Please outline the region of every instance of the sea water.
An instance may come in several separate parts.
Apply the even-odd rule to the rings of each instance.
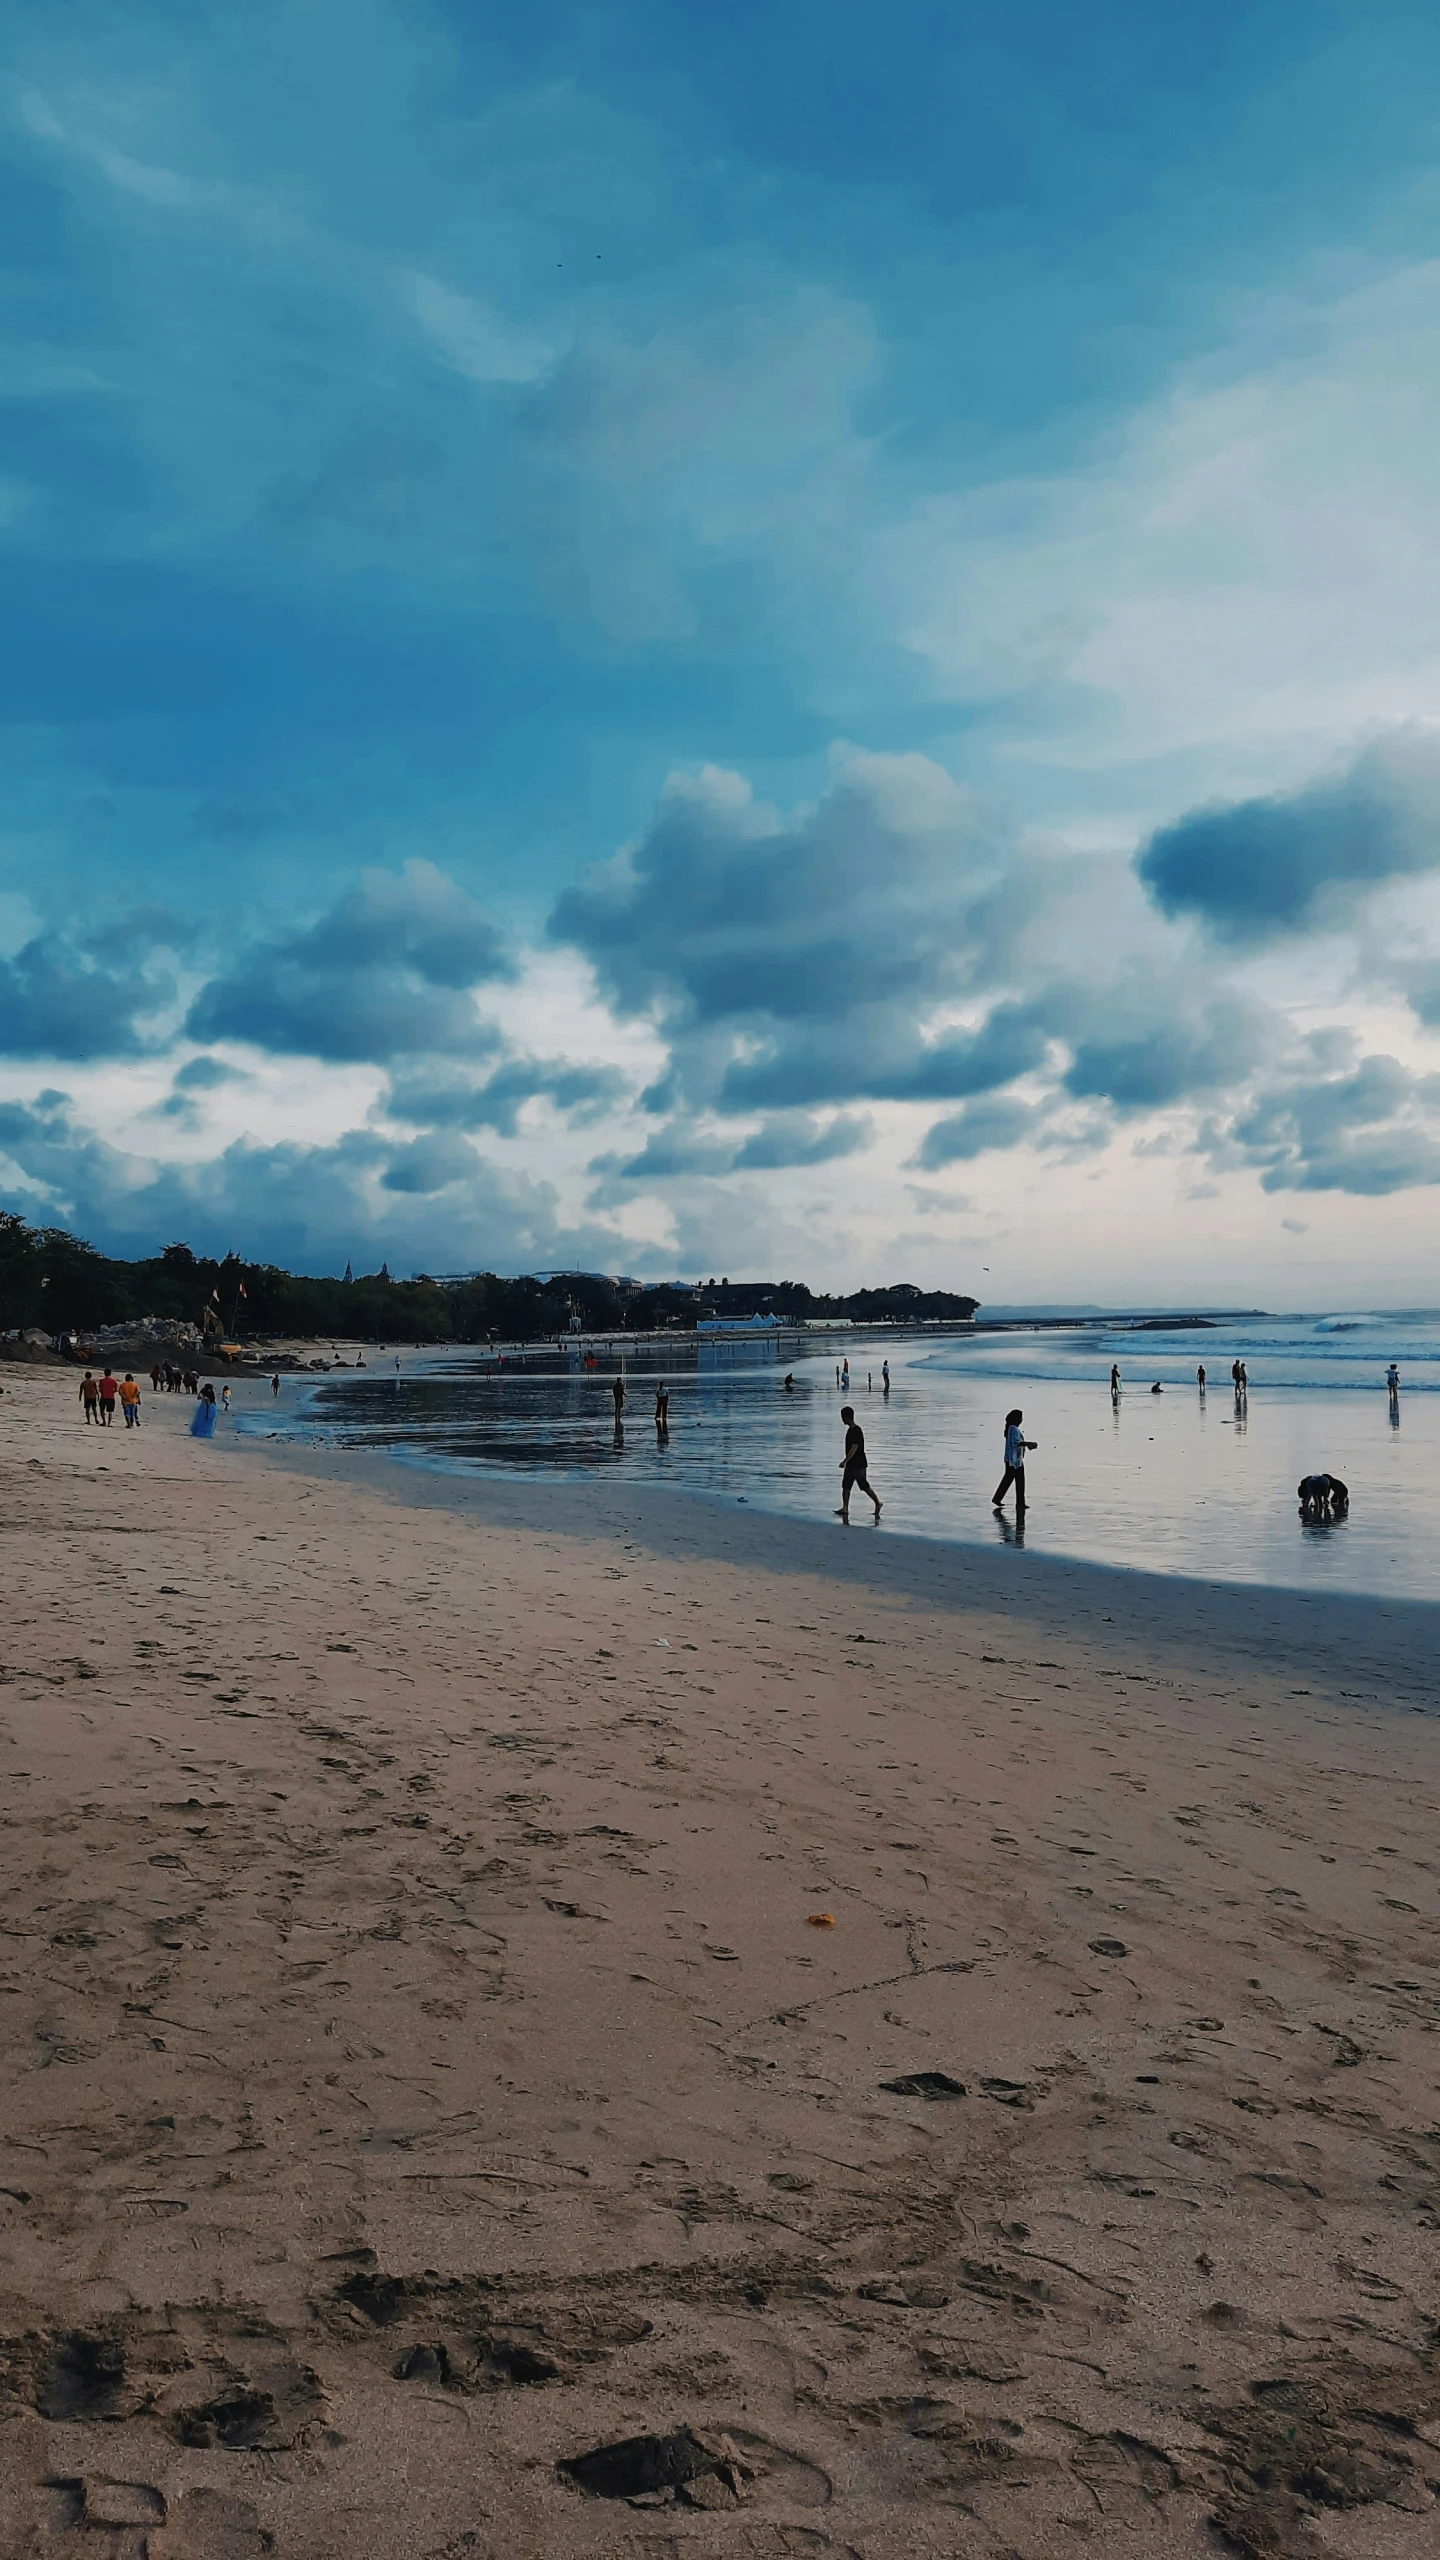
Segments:
[[[1440,1313],[1237,1318],[1194,1329],[1121,1321],[900,1336],[887,1332],[787,1336],[780,1342],[611,1346],[590,1369],[577,1349],[499,1367],[477,1351],[406,1355],[404,1369],[286,1383],[284,1407],[240,1411],[239,1428],[386,1449],[414,1463],[461,1471],[547,1470],[577,1478],[596,1472],[804,1517],[829,1516],[838,1505],[843,1434],[836,1368],[849,1357],[849,1399],[866,1434],[871,1477],[884,1502],[881,1530],[969,1541],[1018,1541],[1012,1498],[998,1519],[990,1502],[1002,1470],[1004,1413],[1018,1405],[1036,1449],[1029,1459],[1025,1549],[1216,1580],[1424,1598],[1440,1597],[1435,1561],[1440,1502]],[[1349,1516],[1333,1523],[1303,1523],[1295,1494],[1300,1476],[1321,1469],[1343,1477],[1352,1491]],[[669,1437],[658,1435],[651,1414],[660,1377],[670,1390]],[[874,1535],[869,1502],[852,1497],[850,1537]],[[611,1380],[622,1365],[628,1383],[623,1425],[616,1433]],[[1249,1368],[1249,1394],[1237,1404],[1229,1371],[1237,1357]],[[1385,1390],[1391,1360],[1401,1369],[1398,1400]],[[1109,1391],[1111,1362],[1123,1372],[1118,1400]]]

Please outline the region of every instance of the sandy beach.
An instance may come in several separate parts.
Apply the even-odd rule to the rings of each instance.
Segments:
[[[566,1485],[449,1483],[376,1459],[188,1439],[189,1401],[147,1397],[140,1433],[85,1429],[68,1373],[6,1370],[0,1418],[7,1621],[0,1672],[0,2552],[107,2560],[525,2560],[542,2555],[892,2560],[917,2555],[1432,2555],[1440,2529],[1439,1729],[1432,1610],[1235,1592]]]

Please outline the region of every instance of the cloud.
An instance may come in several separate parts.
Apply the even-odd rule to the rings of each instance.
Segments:
[[[210,1091],[229,1083],[251,1081],[244,1071],[212,1056],[201,1053],[176,1070],[173,1080],[175,1091],[182,1093]]]
[[[475,1150],[454,1132],[437,1132],[424,1135],[392,1152],[379,1178],[386,1190],[420,1196],[430,1196],[457,1183],[475,1178],[480,1163]]]
[[[471,1129],[488,1127],[504,1137],[516,1135],[521,1109],[532,1100],[546,1100],[570,1126],[583,1126],[621,1105],[631,1091],[630,1080],[616,1067],[517,1056],[506,1061],[482,1082],[434,1072],[404,1076],[393,1081],[383,1109],[388,1117],[413,1124]]]
[[[1440,733],[1410,727],[1372,745],[1343,772],[1292,793],[1197,810],[1153,834],[1137,858],[1137,873],[1165,915],[1195,915],[1220,939],[1237,941],[1303,931],[1340,913],[1358,897],[1387,881],[1440,869]]]
[[[737,1170],[752,1170],[812,1166],[841,1159],[868,1148],[876,1132],[870,1115],[838,1114],[825,1123],[804,1112],[775,1114],[739,1147],[732,1160]]]
[[[1389,1055],[1371,1053],[1348,1074],[1285,1082],[1257,1092],[1228,1124],[1212,1125],[1205,1134],[1218,1165],[1242,1163],[1258,1169],[1264,1191],[1339,1191],[1361,1197],[1381,1197],[1410,1188],[1440,1184],[1440,1076],[1417,1074]]]
[[[14,1057],[50,1057],[74,1061],[139,1055],[149,1044],[140,1026],[174,999],[174,979],[167,970],[133,964],[134,935],[124,924],[117,929],[113,962],[107,956],[107,937],[94,938],[85,952],[56,934],[45,934],[28,941],[12,959],[0,960],[0,1053]]]
[[[1075,1036],[1072,1060],[1063,1077],[1066,1090],[1077,1098],[1106,1099],[1122,1112],[1152,1111],[1236,1087],[1273,1050],[1278,1032],[1273,1015],[1258,1003],[1240,998],[1220,998],[1192,1017],[1164,1005],[1165,990],[1150,986],[1089,1000],[1087,1026]]]
[[[862,1094],[974,1089],[1033,1063],[1040,1035],[1019,1015],[939,1044],[925,1039],[921,1026],[943,1000],[959,998],[996,957],[995,901],[1016,848],[1006,828],[927,758],[853,757],[818,802],[785,818],[755,802],[743,778],[712,769],[669,781],[645,835],[556,902],[550,933],[583,949],[618,1011],[654,1015],[675,1046],[675,1091],[737,1109],[786,1107]]]
[[[1043,1105],[1013,1098],[990,1097],[967,1104],[961,1112],[932,1124],[912,1161],[918,1170],[935,1171],[952,1162],[969,1161],[984,1153],[1013,1146],[1034,1135],[1047,1116]]]
[[[0,1104],[0,1201],[30,1216],[69,1226],[110,1253],[150,1255],[165,1238],[184,1237],[202,1251],[240,1250],[303,1271],[338,1271],[346,1261],[442,1271],[481,1267],[513,1271],[568,1263],[614,1268],[620,1259],[620,1241],[611,1228],[562,1219],[553,1187],[495,1167],[457,1139],[442,1137],[399,1147],[372,1130],[351,1130],[331,1144],[264,1144],[245,1138],[204,1163],[164,1164],[115,1148],[82,1119],[66,1096],[50,1090],[30,1104]]]
[[[498,1034],[482,1022],[467,991],[478,982],[509,977],[513,967],[498,930],[473,899],[429,862],[415,860],[396,875],[373,869],[312,928],[253,947],[229,975],[214,979],[197,995],[186,1022],[187,1035],[199,1041],[236,1040],[277,1052],[305,1054],[332,1061],[377,1062],[417,1053],[479,1054],[497,1044]]]
[[[399,281],[401,302],[409,308],[427,339],[457,372],[479,384],[532,382],[550,364],[551,352],[537,335],[513,326],[475,298],[448,287],[421,270],[406,273]]]

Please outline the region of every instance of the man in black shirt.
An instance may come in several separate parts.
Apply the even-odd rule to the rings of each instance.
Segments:
[[[842,1503],[836,1515],[848,1526],[850,1493],[857,1485],[872,1501],[877,1523],[883,1506],[868,1480],[864,1434],[856,1422],[853,1408],[847,1405],[841,1409],[841,1419],[846,1424],[845,1453],[842,1463]]]

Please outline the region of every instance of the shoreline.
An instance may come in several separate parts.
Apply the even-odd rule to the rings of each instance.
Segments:
[[[434,1478],[375,1456],[188,1439],[189,1402],[160,1399],[137,1433],[85,1429],[53,1376],[34,1371],[0,1396],[0,1553],[10,1594],[0,1692],[0,2550],[53,2560],[357,2560],[1048,2560],[1089,2544],[1137,2560],[1207,2560],[1217,2541],[1284,2559],[1429,2560],[1440,2497],[1433,2245],[1440,2217],[1435,2038],[1440,2022],[1440,1763],[1433,1723],[1390,1678],[1434,1662],[1416,1616],[1391,1604],[1364,1683],[1317,1638],[1314,1605],[1220,1587],[1154,1592],[1109,1569],[841,1533],[730,1507]],[[622,2447],[585,2489],[565,2465]]]
[[[1294,1664],[1310,1663],[1321,1648],[1333,1670],[1382,1682],[1429,1713],[1440,1705],[1440,1690],[1428,1658],[1440,1637],[1440,1602],[1204,1579],[959,1538],[939,1539],[858,1519],[850,1527],[765,1508],[698,1486],[654,1487],[598,1477],[592,1482],[543,1472],[453,1471],[398,1451],[304,1446],[237,1432],[270,1466],[334,1483],[352,1480],[404,1504],[470,1515],[481,1525],[517,1527],[575,1540],[640,1536],[656,1555],[730,1562],[811,1575],[950,1612],[983,1611],[1034,1619],[1053,1632],[1143,1619],[1146,1637],[1170,1650],[1200,1643],[1225,1649],[1265,1642]]]

